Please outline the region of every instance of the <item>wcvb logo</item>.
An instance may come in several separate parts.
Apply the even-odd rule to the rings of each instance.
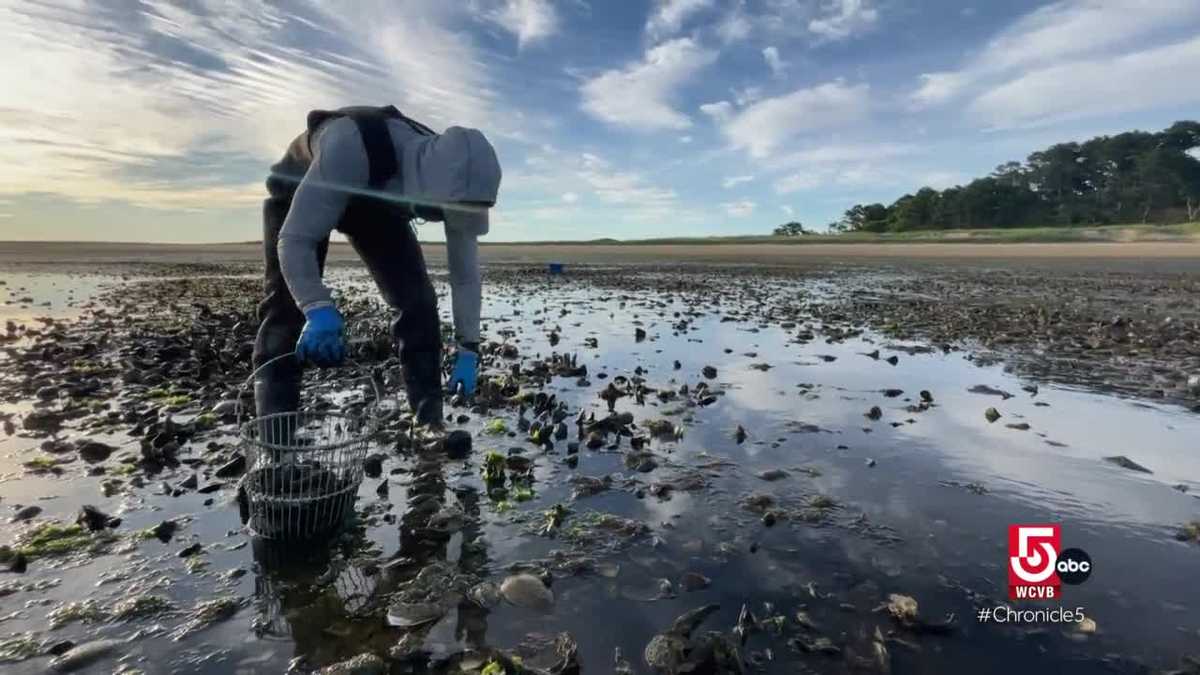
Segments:
[[[1092,563],[1088,554],[1077,548],[1062,550],[1060,524],[1015,524],[1008,527],[1008,550],[1009,554],[1008,575],[1010,600],[1026,599],[1053,600],[1061,598],[1061,584],[1076,585],[1088,580],[1092,570]]]

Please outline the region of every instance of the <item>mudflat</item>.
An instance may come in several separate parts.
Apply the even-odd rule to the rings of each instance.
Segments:
[[[993,243],[946,243],[680,244],[589,244],[485,243],[481,255],[488,263],[540,263],[551,262],[657,264],[684,263],[713,263],[809,267],[820,264],[883,261],[889,264],[944,264],[980,261],[1002,264],[1069,263],[1086,266],[1138,267],[1148,265],[1180,271],[1200,271],[1200,242],[1182,241],[1153,242]],[[255,242],[220,244],[163,244],[72,242],[0,242],[0,263],[37,264],[100,263],[254,263],[262,260],[262,243]],[[356,260],[356,253],[346,244],[332,245],[329,259],[335,263]],[[445,246],[434,241],[423,244],[426,257],[435,264],[445,260]]]

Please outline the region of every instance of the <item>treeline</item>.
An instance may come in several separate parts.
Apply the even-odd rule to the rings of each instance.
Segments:
[[[1160,133],[1132,132],[1094,138],[1083,143],[1061,143],[1030,155],[1024,163],[1010,162],[1000,165],[991,175],[940,191],[926,187],[913,194],[906,194],[890,205],[861,203],[846,211],[843,219],[830,225],[832,231],[862,231],[875,232],[941,229],[1089,225],[1129,223],[1167,223],[1193,221],[1200,215],[1200,161],[1188,152],[1200,146],[1200,121],[1180,121]]]

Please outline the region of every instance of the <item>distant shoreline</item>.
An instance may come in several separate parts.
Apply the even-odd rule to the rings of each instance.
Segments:
[[[503,241],[480,239],[483,247],[549,247],[554,246],[587,247],[690,246],[761,245],[777,246],[887,244],[990,244],[1095,243],[1121,244],[1144,242],[1200,242],[1200,222],[1168,225],[1130,225],[947,230],[927,230],[892,233],[871,233],[813,234],[791,237],[767,235],[744,235],[697,237],[665,237],[625,240],[609,238],[586,240]],[[0,241],[0,247],[36,245],[126,247],[228,247],[261,246],[261,240],[201,243],[38,240]],[[423,246],[439,246],[442,242],[422,241]],[[345,246],[344,242],[334,242],[335,246]]]

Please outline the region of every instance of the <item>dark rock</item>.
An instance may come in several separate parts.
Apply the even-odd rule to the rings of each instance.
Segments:
[[[386,456],[380,453],[372,453],[364,458],[363,470],[366,476],[372,478],[377,478],[381,476],[382,472],[382,463]]]
[[[42,507],[35,505],[29,505],[19,509],[11,518],[9,522],[14,523],[30,520],[38,515],[43,511]]]
[[[472,445],[473,441],[471,435],[467,432],[463,430],[454,430],[449,433],[445,441],[445,451],[448,458],[453,459],[463,459],[469,456],[472,450]]]
[[[890,389],[885,389],[881,392],[885,397],[892,398],[899,397],[904,393],[902,389],[888,388]]]
[[[708,588],[711,584],[711,579],[699,573],[693,572],[689,572],[684,575],[680,582],[680,586],[686,592],[692,592]]]
[[[64,418],[63,414],[59,412],[47,410],[40,411],[36,410],[26,414],[23,420],[23,424],[24,428],[30,431],[54,433],[61,429]]]
[[[928,404],[933,402],[933,397],[931,393],[927,390],[921,390],[919,394],[921,401]]]
[[[222,482],[212,482],[197,490],[198,494],[210,494],[221,489],[226,485]]]
[[[703,376],[708,379],[713,379],[717,377],[717,369],[711,365],[707,365],[703,367],[702,372]]]
[[[879,420],[882,416],[882,412],[881,408],[877,406],[873,406],[864,416],[871,420]]]
[[[151,534],[162,542],[168,544],[179,527],[176,522],[169,520],[164,520],[150,530]]]
[[[1148,474],[1153,472],[1151,470],[1137,463],[1125,456],[1112,456],[1108,457],[1103,457],[1104,460],[1126,469],[1139,472],[1148,473]]]
[[[197,474],[193,473],[186,479],[179,484],[179,488],[186,490],[194,489],[198,487],[198,478]]]
[[[998,396],[1005,400],[1012,398],[1013,395],[1005,391],[985,385],[977,385],[968,389],[968,392],[977,394],[986,395]]]
[[[215,472],[215,476],[221,478],[234,478],[240,476],[245,472],[246,466],[246,459],[244,455],[238,454],[229,461],[218,468]]]
[[[70,640],[63,640],[50,645],[46,650],[46,654],[54,656],[59,656],[67,652],[75,646],[74,642]]]
[[[197,555],[203,552],[204,548],[203,545],[197,542],[180,551],[177,555],[181,558],[185,558]]]
[[[894,366],[898,364],[899,359],[897,355],[892,355],[885,359],[886,362]]]
[[[92,505],[85,505],[81,507],[76,519],[76,523],[85,527],[88,531],[95,532],[119,525],[121,519],[116,519],[102,512]]]
[[[985,412],[985,417],[989,423],[993,423],[1001,417],[1001,414],[993,407],[989,407]]]

